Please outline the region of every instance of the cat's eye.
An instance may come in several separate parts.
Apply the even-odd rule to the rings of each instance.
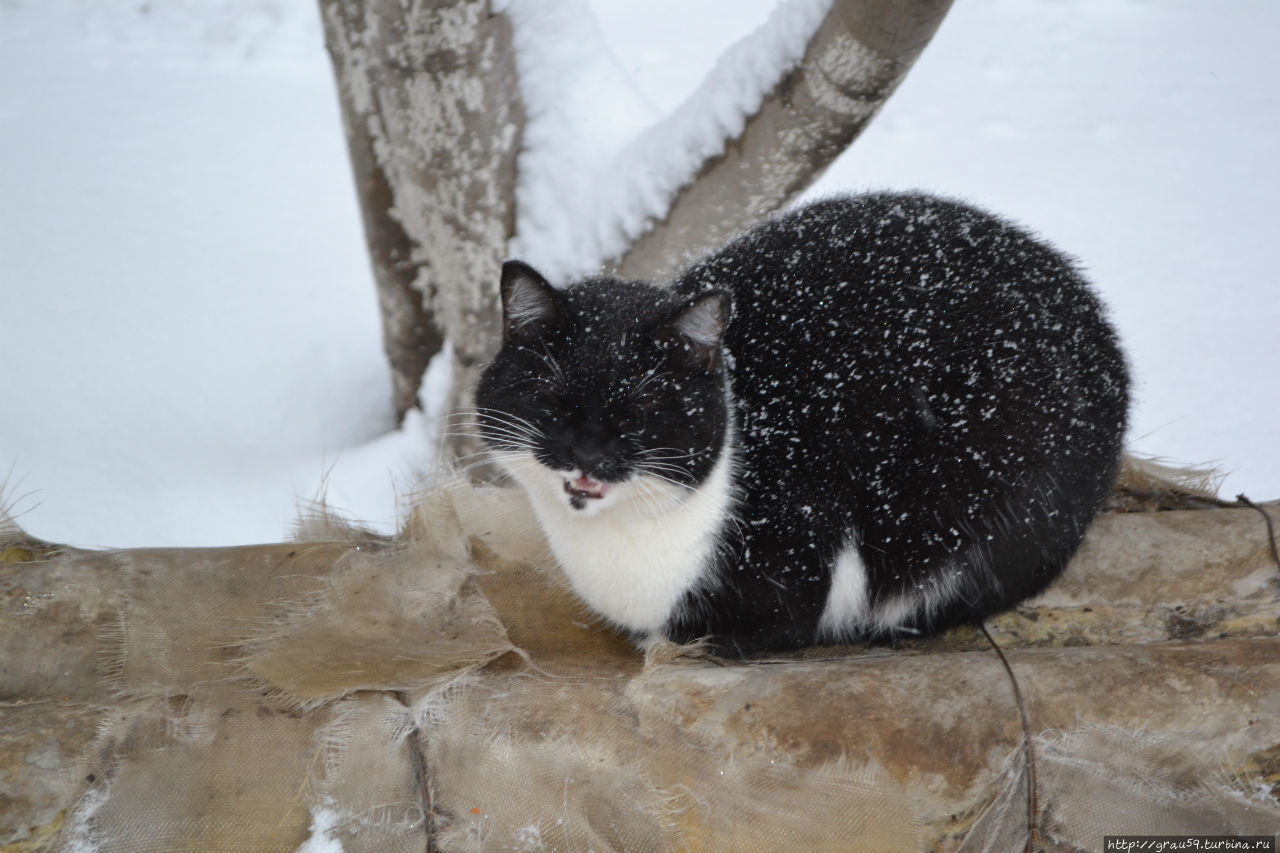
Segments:
[[[629,395],[628,399],[628,403],[640,410],[652,408],[658,405],[660,401],[660,397],[658,393],[658,389],[651,384],[643,389],[636,391]]]
[[[550,382],[540,381],[533,384],[528,390],[526,398],[529,404],[549,414],[563,411],[572,407],[561,390]]]
[[[617,417],[616,422],[617,428],[620,433],[629,434],[639,434],[643,432],[646,427],[648,420],[648,414],[643,410],[638,409],[623,413]]]

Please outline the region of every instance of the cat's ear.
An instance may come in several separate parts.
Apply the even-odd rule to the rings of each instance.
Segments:
[[[503,264],[501,278],[501,294],[503,309],[503,341],[520,337],[556,319],[559,314],[556,292],[548,282],[532,267],[520,261],[510,260]]]
[[[719,357],[722,338],[732,314],[732,299],[727,292],[720,290],[711,290],[695,297],[677,313],[669,326],[689,347],[690,353],[708,369],[715,366]]]

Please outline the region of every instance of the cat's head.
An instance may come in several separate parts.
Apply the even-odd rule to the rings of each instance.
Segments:
[[[656,511],[680,503],[708,477],[720,455],[729,421],[726,358],[721,341],[732,311],[729,295],[717,289],[688,297],[644,283],[608,278],[589,279],[558,291],[530,266],[511,260],[502,272],[503,344],[496,358],[483,370],[476,392],[478,425],[485,443],[534,500],[559,503],[575,514],[592,515],[626,502]]]

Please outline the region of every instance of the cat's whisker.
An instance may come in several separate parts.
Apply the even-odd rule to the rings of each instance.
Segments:
[[[540,440],[545,440],[546,436],[543,430],[521,419],[510,419],[490,418],[486,417],[480,424],[480,433],[492,436],[523,439],[526,443],[533,444]]]
[[[491,449],[487,448],[457,457],[453,462],[455,466],[464,469],[469,469],[493,460],[497,456],[505,452],[500,448]]]
[[[679,466],[657,463],[645,462],[637,465],[637,470],[652,474],[676,485],[686,485],[691,478],[688,470]]]
[[[650,518],[659,518],[664,514],[665,508],[659,504],[657,496],[649,483],[638,483],[636,490],[636,499]]]
[[[664,497],[673,504],[677,505],[683,502],[683,496],[679,493],[684,489],[672,481],[653,475],[646,478],[637,480],[638,489],[645,495],[655,500],[658,495]],[[662,482],[668,482],[679,487],[680,491],[662,486]]]
[[[690,460],[696,458],[697,454],[671,455],[640,455],[636,458],[643,464],[674,464]]]
[[[524,445],[533,446],[542,436],[512,429],[501,428],[487,431],[488,440],[493,443],[509,441]],[[460,436],[474,436],[469,432],[459,432]]]
[[[495,420],[486,420],[479,425],[481,434],[488,432],[527,436],[535,438],[545,438],[543,431],[535,427],[520,423]]]
[[[469,413],[478,420],[483,419],[521,424],[531,428],[538,428],[532,422],[513,413],[497,410],[490,407],[477,407]]]
[[[658,463],[646,462],[636,463],[636,470],[647,474],[681,488],[688,488],[689,472],[685,468]]]
[[[682,451],[676,448],[653,448],[640,451],[637,455],[646,461],[669,462],[679,462],[697,458],[700,454],[695,451]]]
[[[482,453],[485,449],[517,451],[522,450],[532,451],[536,446],[536,442],[526,437],[515,435],[491,435],[475,453]],[[467,439],[475,437],[469,433],[461,433],[453,436],[445,435],[445,439],[456,438]]]
[[[503,475],[512,475],[540,467],[541,464],[524,452],[502,451],[498,450],[482,454],[474,454],[479,457],[461,466],[460,470],[464,473],[468,473],[475,468],[484,466],[490,463],[498,463]],[[488,476],[485,480],[492,481],[501,477]]]
[[[690,485],[695,480],[689,468],[683,465],[678,465],[662,462],[655,462],[647,460],[636,461],[635,466],[637,470],[651,473],[656,476],[661,476],[675,483],[686,486]]]

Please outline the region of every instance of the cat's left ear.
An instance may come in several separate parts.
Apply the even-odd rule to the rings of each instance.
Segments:
[[[670,324],[671,329],[688,344],[690,352],[702,365],[709,369],[715,366],[719,358],[722,339],[732,315],[732,299],[726,291],[712,290],[698,295],[677,313]]]

